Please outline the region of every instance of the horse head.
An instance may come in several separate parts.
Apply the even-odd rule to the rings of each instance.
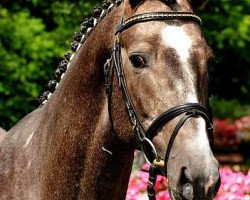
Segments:
[[[137,137],[148,161],[152,164],[154,158],[164,161],[161,167],[161,173],[166,175],[169,181],[169,189],[173,199],[213,199],[217,192],[220,184],[218,162],[213,155],[210,144],[212,140],[211,131],[212,127],[210,113],[208,108],[209,88],[209,67],[214,58],[212,51],[202,34],[200,25],[201,21],[193,12],[206,1],[190,0],[166,1],[124,0],[124,13],[116,30],[116,41],[114,45],[113,61],[116,69],[119,84],[122,89],[129,115],[137,133]]]

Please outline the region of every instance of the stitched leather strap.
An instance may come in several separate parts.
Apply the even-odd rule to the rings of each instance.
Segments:
[[[181,105],[172,108],[163,113],[153,121],[149,128],[147,130],[145,134],[151,141],[155,135],[155,131],[156,132],[158,128],[163,126],[176,117],[184,113],[194,113],[195,116],[200,116],[205,120],[207,127],[207,129],[209,133],[213,131],[213,125],[211,124],[208,111],[206,107],[198,103],[189,103]]]
[[[151,13],[145,13],[133,16],[134,17],[129,18],[125,21],[121,23],[121,24],[117,26],[115,34],[116,34],[120,33],[126,29],[127,29],[135,24],[149,21],[153,21],[172,20],[186,20],[193,21],[199,24],[202,24],[202,20],[198,16],[193,13],[189,12],[155,12]]]

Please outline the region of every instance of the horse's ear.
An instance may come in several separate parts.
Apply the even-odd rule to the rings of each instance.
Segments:
[[[201,8],[203,8],[207,2],[209,0],[190,0],[192,6],[195,10]]]
[[[128,1],[131,6],[131,8],[136,8],[139,4],[143,2],[145,0],[128,0]]]

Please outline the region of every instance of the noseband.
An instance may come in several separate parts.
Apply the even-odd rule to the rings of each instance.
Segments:
[[[122,67],[121,48],[119,42],[119,35],[125,30],[136,24],[149,21],[158,21],[173,20],[192,21],[201,25],[201,19],[193,13],[185,12],[155,12],[151,13],[146,13],[133,16],[125,21],[122,18],[121,24],[117,26],[115,33],[116,37],[113,46],[113,52],[111,57],[104,66],[105,80],[106,92],[108,96],[109,113],[111,122],[112,123],[111,109],[112,89],[112,79],[113,73],[111,69],[115,69],[118,79],[118,84],[123,93],[125,104],[137,138],[138,145],[150,166],[149,174],[148,195],[150,200],[155,200],[155,191],[154,187],[156,180],[157,174],[159,174],[160,168],[164,167],[164,173],[167,177],[167,169],[169,157],[174,141],[180,129],[189,118],[196,118],[201,117],[205,120],[208,133],[210,136],[213,131],[213,127],[208,109],[204,106],[198,103],[188,103],[174,107],[164,112],[153,121],[147,130],[144,128],[137,112],[130,97]],[[181,115],[183,115],[175,127],[168,143],[164,160],[160,158],[154,145],[152,142],[153,137],[157,134],[157,130],[165,125],[172,120]]]

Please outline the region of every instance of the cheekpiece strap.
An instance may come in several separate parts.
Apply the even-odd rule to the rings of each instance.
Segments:
[[[200,17],[195,14],[191,12],[154,12],[150,13],[145,13],[133,16],[134,17],[129,18],[125,21],[119,25],[117,26],[115,34],[121,33],[121,32],[135,24],[137,23],[159,20],[157,21],[166,20],[190,20],[195,22],[199,24],[202,24],[202,21]]]

